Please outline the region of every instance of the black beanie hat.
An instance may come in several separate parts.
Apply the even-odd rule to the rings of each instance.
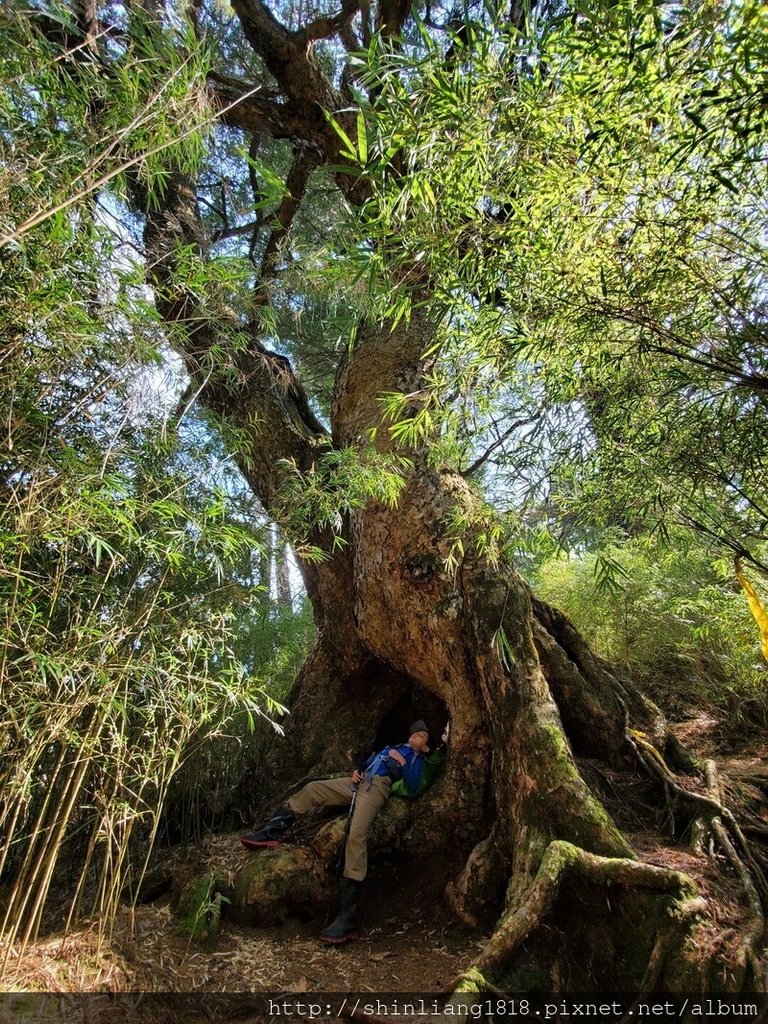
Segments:
[[[426,732],[429,736],[429,730],[424,720],[420,719],[411,724],[409,732],[409,736],[417,732]]]

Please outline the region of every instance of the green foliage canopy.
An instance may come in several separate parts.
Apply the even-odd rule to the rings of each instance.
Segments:
[[[128,170],[162,190],[164,163],[155,158],[173,148],[175,161],[199,161],[203,125],[212,115],[200,107],[200,62],[184,56],[184,40],[176,39],[170,53],[127,48],[110,79],[88,60],[68,61],[20,16],[3,20],[0,48],[0,226],[6,242],[0,250],[0,317],[3,323],[0,482],[0,870],[11,883],[2,926],[23,944],[36,933],[66,852],[80,876],[66,911],[97,910],[108,927],[127,885],[135,892],[152,846],[168,790],[179,768],[227,730],[282,711],[264,684],[272,669],[264,655],[269,637],[259,645],[239,628],[243,621],[262,619],[263,591],[253,565],[263,544],[262,520],[222,464],[221,448],[181,394],[179,370],[162,370],[170,358],[156,311],[149,300],[119,203],[103,190],[109,181],[117,198]],[[178,133],[179,117],[195,129]],[[162,76],[165,89],[150,89]]]
[[[606,546],[599,552],[566,557],[561,554],[542,559],[529,575],[537,594],[566,612],[597,653],[624,667],[641,683],[645,692],[671,714],[683,717],[704,713],[723,722],[722,729],[742,733],[752,722],[764,727],[768,718],[765,664],[761,656],[756,628],[740,587],[733,582],[732,566],[728,558],[714,558],[708,546],[689,534],[677,532],[666,545],[642,537]],[[614,567],[611,577],[606,576],[601,561],[609,559]]]
[[[475,472],[483,465],[492,501],[508,508],[516,531],[546,519],[558,537],[578,543],[608,527],[635,531],[686,525],[766,567],[757,551],[768,527],[765,447],[768,386],[765,233],[767,190],[765,75],[768,30],[760,6],[754,3],[671,9],[649,2],[578,8],[559,18],[531,20],[524,32],[496,23],[471,22],[449,52],[424,29],[417,54],[373,47],[366,56],[368,81],[377,83],[378,95],[368,114],[366,146],[353,154],[375,187],[364,214],[371,243],[347,251],[348,263],[370,281],[378,315],[408,316],[413,302],[424,301],[424,281],[445,312],[439,366],[409,430],[438,439],[434,457]],[[402,159],[397,175],[389,171],[394,153]]]

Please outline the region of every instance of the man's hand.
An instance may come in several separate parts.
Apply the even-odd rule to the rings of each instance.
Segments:
[[[398,764],[402,766],[406,763],[406,759],[398,750],[394,749],[390,749],[387,756],[392,759]]]
[[[363,781],[364,777],[363,773],[356,769],[352,772],[351,777],[353,784],[358,784]]]

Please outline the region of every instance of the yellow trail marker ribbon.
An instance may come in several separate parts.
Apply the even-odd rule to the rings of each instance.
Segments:
[[[744,574],[741,568],[740,558],[736,557],[735,562],[735,572],[744,592],[750,609],[760,630],[761,640],[761,649],[764,657],[768,662],[768,614],[756,590]]]

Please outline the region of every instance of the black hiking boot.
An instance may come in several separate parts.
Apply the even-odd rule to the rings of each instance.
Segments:
[[[260,829],[240,837],[240,841],[246,848],[253,849],[273,848],[279,846],[284,835],[294,823],[296,818],[292,811],[286,806],[277,810],[272,818]]]
[[[340,887],[340,906],[338,914],[335,920],[320,932],[320,939],[325,943],[331,945],[339,945],[357,939],[359,935],[355,929],[358,896],[362,883],[343,876]]]

